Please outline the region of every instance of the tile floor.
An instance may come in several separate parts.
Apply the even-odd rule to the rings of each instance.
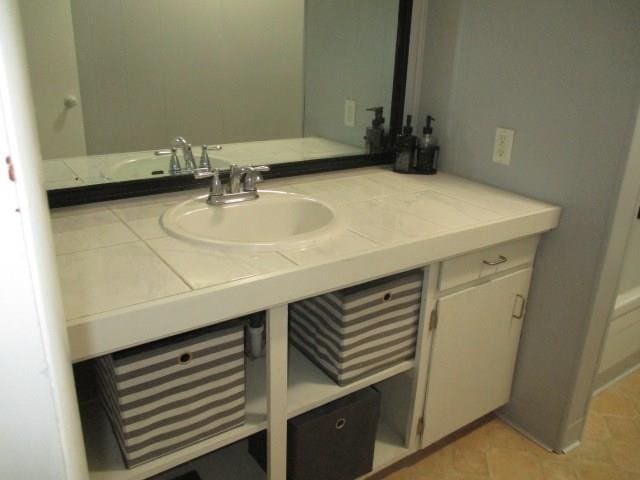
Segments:
[[[582,444],[566,455],[558,455],[548,452],[527,439],[495,417],[485,418],[455,436],[411,457],[392,470],[388,470],[373,478],[379,480],[640,480],[640,370],[636,370],[597,395],[592,402]]]

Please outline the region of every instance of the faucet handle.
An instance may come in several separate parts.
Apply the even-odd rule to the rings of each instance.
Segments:
[[[212,170],[208,168],[197,168],[193,170],[194,179],[212,178],[210,186],[210,195],[219,196],[224,195],[224,186],[220,178],[221,169],[216,168]]]
[[[169,150],[158,150],[154,152],[154,156],[160,156],[171,155],[169,170],[170,174],[175,175],[180,173],[182,169],[177,155],[177,150],[174,146]]]
[[[200,168],[205,168],[210,169],[211,167],[210,160],[208,154],[208,146],[206,145],[202,145],[201,150],[201,155],[199,165]]]
[[[260,172],[266,172],[270,171],[270,166],[250,166],[246,167],[246,173],[244,179],[244,191],[257,191],[257,184],[263,181],[263,178]]]

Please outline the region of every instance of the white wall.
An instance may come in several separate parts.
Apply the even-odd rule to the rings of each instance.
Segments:
[[[384,0],[307,0],[305,43],[305,101],[304,136],[319,136],[356,146],[364,146],[363,136],[373,117],[372,112],[365,112],[366,108],[383,105],[388,128],[392,94],[398,14],[398,1]],[[355,100],[357,109],[355,127],[344,126],[344,104],[346,99]]]
[[[44,158],[68,157],[85,155],[86,151],[82,109],[81,104],[69,109],[64,107],[64,98],[68,95],[73,95],[80,100],[80,90],[70,4],[69,0],[20,0],[21,15],[26,19],[23,29],[29,64],[29,70],[33,100],[36,107],[38,131]]]
[[[197,0],[71,0],[84,109],[87,150],[89,154],[145,150],[166,147],[175,135],[184,135],[193,145],[294,137],[302,137],[303,93],[302,77],[304,2],[297,0],[271,0],[267,2],[247,0],[218,0],[205,2]]]
[[[511,402],[504,412],[509,419],[544,443],[556,449],[566,448],[565,425],[580,424],[585,408],[571,409],[584,349],[605,245],[640,97],[640,3],[633,0],[618,0],[606,3],[580,0],[528,2],[524,0],[488,0],[481,2],[458,0],[430,0],[421,114],[432,113],[438,119],[436,133],[440,137],[442,169],[563,206],[560,228],[545,236],[539,249]],[[495,130],[499,125],[516,129],[511,167],[491,162]]]

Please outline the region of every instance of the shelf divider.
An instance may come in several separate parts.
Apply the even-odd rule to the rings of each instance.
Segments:
[[[268,469],[267,476],[268,480],[281,480],[286,478],[287,434],[287,387],[288,333],[288,306],[284,304],[267,310],[266,317],[267,356],[266,360],[267,384],[267,457]]]

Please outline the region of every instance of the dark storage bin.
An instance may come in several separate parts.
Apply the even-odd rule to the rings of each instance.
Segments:
[[[245,420],[245,369],[243,323],[236,320],[146,344],[98,358],[96,364],[99,395],[108,416],[126,464],[129,468],[151,460],[243,424]]]
[[[380,393],[373,388],[367,388],[289,420],[287,434],[287,480],[353,480],[372,471],[374,448],[377,427],[380,414]],[[266,472],[266,432],[261,432],[249,438],[249,451]]]
[[[342,387],[377,372],[414,358],[420,312],[423,272],[418,269],[289,304],[290,336],[292,344]]]

